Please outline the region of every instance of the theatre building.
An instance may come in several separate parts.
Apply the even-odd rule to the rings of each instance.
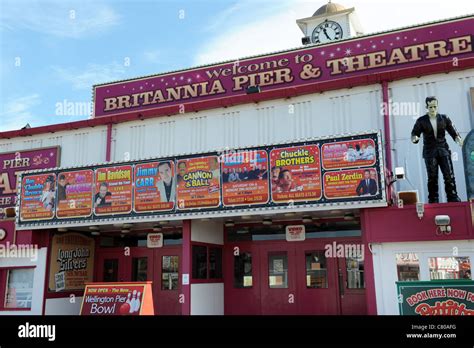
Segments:
[[[154,315],[316,314],[402,314],[397,289],[403,281],[418,284],[448,280],[472,286],[471,263],[474,258],[472,211],[474,141],[469,135],[473,122],[474,57],[472,40],[474,16],[465,16],[372,34],[364,33],[354,9],[328,2],[311,16],[295,21],[302,31],[302,46],[295,49],[143,77],[93,86],[94,108],[92,119],[0,133],[0,192],[4,218],[0,222],[0,314],[79,314],[92,300],[83,301],[86,286],[132,287],[136,282],[149,285],[147,292],[134,292],[120,314],[139,312],[141,299],[153,298]],[[446,132],[459,201],[448,202],[441,173],[439,177],[439,203],[429,203],[422,141],[414,145],[411,132],[417,119],[426,113],[425,97],[436,96],[440,114],[446,114],[456,127],[460,140]]]

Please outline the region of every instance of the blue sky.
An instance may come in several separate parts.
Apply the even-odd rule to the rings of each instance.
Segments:
[[[83,106],[92,102],[92,84],[146,75],[300,46],[301,33],[295,23],[296,19],[310,16],[326,0],[183,0],[93,1],[89,0],[67,1],[0,0],[0,131],[22,128],[27,123],[36,126],[87,119],[88,115],[79,110],[67,116],[58,111],[58,105],[64,105],[64,101]],[[474,13],[474,2],[470,0],[455,0],[439,2],[426,0],[341,0],[337,2],[349,7],[355,6],[366,33],[380,31],[440,19]]]

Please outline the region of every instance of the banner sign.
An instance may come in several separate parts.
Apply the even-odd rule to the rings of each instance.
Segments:
[[[177,189],[178,209],[182,210],[195,208],[218,207],[220,203],[220,172],[218,158],[217,156],[211,156],[207,157],[199,157],[188,159],[182,159],[177,162]]]
[[[144,212],[167,211],[174,209],[176,196],[175,167],[173,161],[163,161],[161,162],[154,162],[139,164],[136,165],[134,171],[134,211],[138,213]]]
[[[268,92],[304,87],[306,92],[314,91],[318,84],[370,74],[397,71],[404,68],[412,68],[430,64],[447,62],[473,56],[472,30],[474,24],[474,17],[470,17],[363,37],[346,40],[325,45],[312,46],[209,66],[94,86],[94,118],[112,115],[132,114],[176,105],[176,113],[191,104],[209,107],[213,100],[218,108],[223,106],[223,101],[240,98],[241,102],[247,102],[252,99],[247,94],[247,87],[259,86],[263,96]]]
[[[131,212],[132,208],[132,166],[128,165],[124,166],[99,168],[95,173],[95,184],[94,209],[96,215],[105,215],[125,213]]]
[[[274,149],[270,152],[271,164],[271,180],[272,202],[278,202],[301,201],[314,201],[320,199],[322,194],[320,158],[318,145],[312,145],[310,146],[304,146],[281,148]]]
[[[56,203],[56,174],[52,173],[47,173],[43,174],[38,174],[24,177],[22,181],[21,192],[22,209],[20,214],[22,220],[43,220],[52,219],[54,215]]]
[[[91,283],[86,285],[80,312],[81,315],[154,315],[151,282],[139,283],[135,281],[130,283]]]
[[[93,281],[94,252],[95,244],[94,239],[78,233],[68,233],[64,234],[55,234],[52,239],[50,261],[49,291],[63,291],[80,290],[84,289],[86,283]]]
[[[329,139],[313,140],[297,143],[264,146],[219,153],[198,154],[161,159],[153,159],[116,164],[107,164],[91,167],[64,170],[56,169],[46,172],[22,174],[22,186],[17,227],[34,227],[36,222],[46,221],[48,225],[75,223],[85,223],[94,221],[161,216],[172,218],[198,212],[217,212],[230,211],[238,213],[243,209],[256,208],[289,207],[312,204],[317,207],[337,203],[342,209],[345,204],[371,206],[382,206],[386,203],[380,140],[380,133],[367,133]]]
[[[268,156],[266,150],[252,150],[248,151],[241,151],[223,155],[221,161],[223,204],[226,206],[235,206],[253,204],[263,204],[267,203],[269,199],[268,164]]]
[[[474,281],[468,280],[445,280],[441,281],[419,281],[397,282],[400,315],[418,315],[422,316],[429,315],[474,315]]]
[[[59,147],[50,147],[35,150],[21,151],[6,153],[0,153],[0,208],[12,207],[16,205],[17,191],[17,178],[22,171],[53,168],[59,166],[59,162],[60,154]]]
[[[378,194],[380,190],[378,183],[378,174],[376,168],[370,168],[366,169],[342,170],[339,171],[327,172],[324,175],[324,196],[328,199],[350,198],[355,197],[370,196],[374,196]]]
[[[324,169],[329,170],[345,168],[368,166],[374,165],[376,160],[375,145],[374,141],[372,139],[351,141],[328,143],[323,145],[322,150],[322,164]]]
[[[81,171],[62,172],[58,174],[57,195],[57,201],[58,203],[56,211],[57,218],[88,217],[92,215],[93,205],[93,196],[94,174],[92,170],[79,170]]]

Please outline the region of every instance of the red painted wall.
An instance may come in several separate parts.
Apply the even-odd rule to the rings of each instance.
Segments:
[[[0,243],[4,245],[8,242],[8,243],[13,244],[14,242],[15,222],[14,220],[0,220],[0,228],[6,231],[6,236]]]
[[[425,209],[423,219],[418,218],[415,205],[409,205],[402,208],[394,207],[366,209],[360,214],[364,222],[364,232],[367,243],[394,242],[423,241],[457,240],[474,239],[474,234],[471,213],[471,207],[469,202],[460,202],[457,203],[425,204],[424,209]],[[435,215],[449,215],[452,232],[448,235],[444,234],[440,235],[436,234],[437,227],[435,223]]]

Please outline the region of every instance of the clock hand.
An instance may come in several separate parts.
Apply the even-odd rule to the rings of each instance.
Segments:
[[[326,37],[330,40],[331,40],[331,39],[328,34],[325,28],[323,28],[323,31]]]

